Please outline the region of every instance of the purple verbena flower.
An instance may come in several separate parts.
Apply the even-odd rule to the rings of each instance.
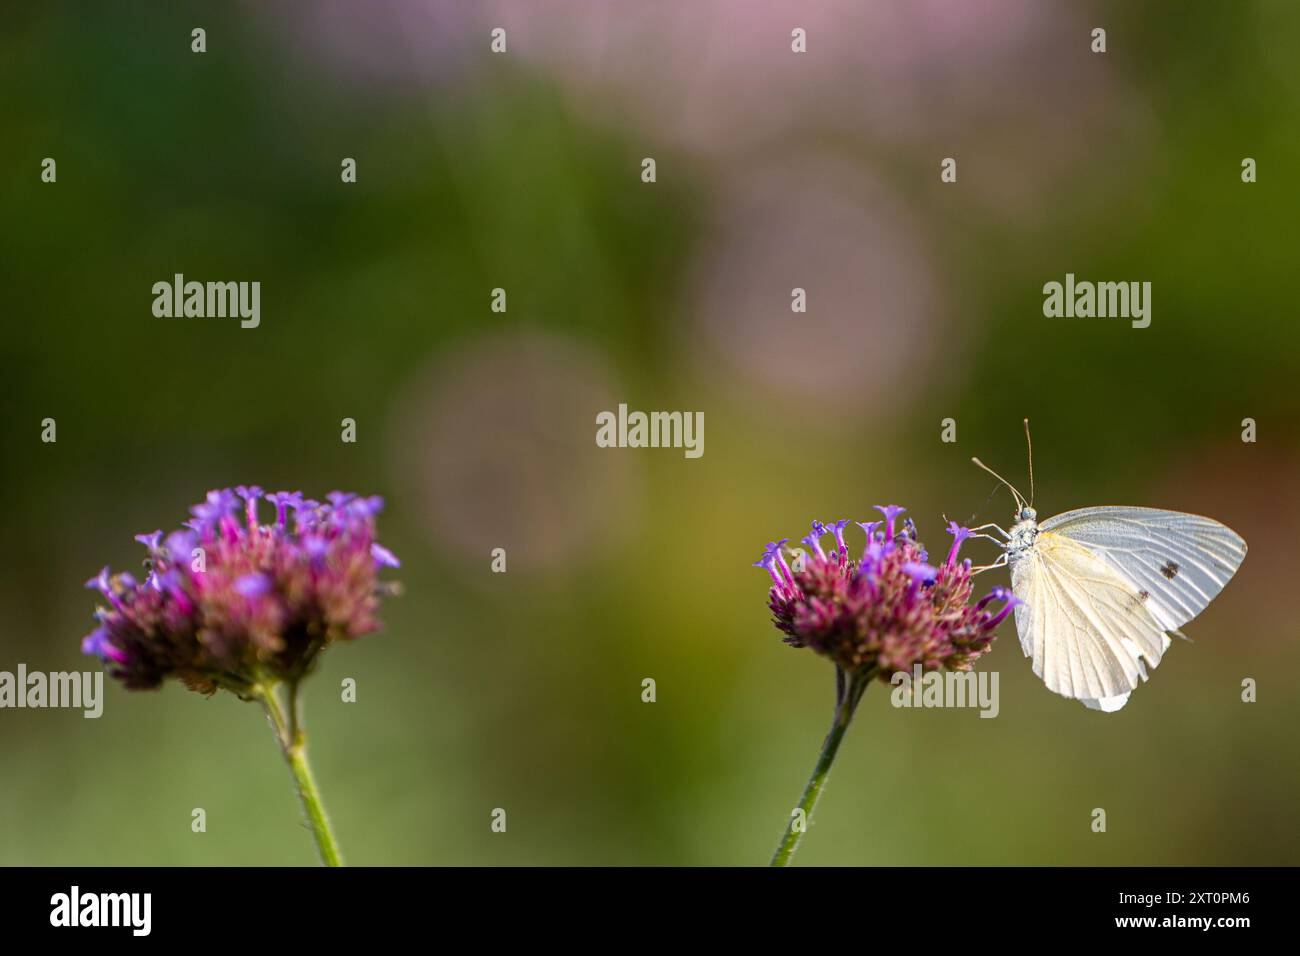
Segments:
[[[780,547],[770,544],[757,564],[770,572],[769,605],[775,624],[791,646],[812,648],[851,674],[874,674],[886,682],[896,671],[911,673],[917,663],[925,670],[968,670],[992,645],[996,628],[1019,601],[1001,587],[973,605],[970,561],[957,562],[959,546],[972,533],[953,524],[948,528],[955,540],[945,562],[937,568],[929,563],[911,522],[898,534],[894,523],[903,507],[880,507],[884,522],[858,522],[868,538],[861,559],[847,560],[842,531],[849,522],[838,522],[829,528],[814,521],[812,534],[803,539],[813,552],[800,573],[781,572]],[[830,529],[837,533],[838,552],[828,556],[820,547],[820,537]],[[886,526],[882,536],[876,532],[882,523]]]
[[[265,496],[277,510],[273,525],[259,525],[256,507],[264,492],[254,485],[210,492],[181,531],[136,536],[149,550],[148,575],[142,583],[127,573],[112,575],[107,568],[86,583],[108,602],[96,610],[97,627],[82,643],[84,653],[101,658],[109,674],[133,689],[154,688],[171,675],[207,694],[222,686],[239,693],[264,680],[296,680],[306,673],[325,646],[379,630],[379,598],[393,587],[378,581],[379,567],[398,567],[397,557],[375,540],[375,515],[382,509],[382,499],[334,493],[329,504],[304,500],[300,492],[279,492]],[[296,510],[292,530],[286,520],[289,508]]]

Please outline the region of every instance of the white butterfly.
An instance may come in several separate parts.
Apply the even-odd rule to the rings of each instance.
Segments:
[[[1013,593],[1020,601],[1014,612],[1022,650],[1032,660],[1033,672],[1055,693],[1080,700],[1086,707],[1111,713],[1123,707],[1131,693],[1160,662],[1178,628],[1198,615],[1232,578],[1247,554],[1245,540],[1223,524],[1197,515],[1143,507],[1099,506],[1068,511],[1038,523],[1036,510],[1008,483],[977,459],[973,461],[1006,484],[1016,498],[1017,514],[1009,533],[992,523],[973,530],[996,529],[1007,541],[984,535],[1005,550],[994,566],[1010,565]],[[1032,449],[1030,475],[1032,500]]]

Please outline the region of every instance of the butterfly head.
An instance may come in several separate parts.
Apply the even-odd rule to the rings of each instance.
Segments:
[[[1018,511],[1017,520],[1020,521],[1036,521],[1036,511],[1032,507],[1024,506]]]

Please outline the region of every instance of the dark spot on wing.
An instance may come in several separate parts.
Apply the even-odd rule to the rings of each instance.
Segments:
[[[1160,569],[1162,574],[1169,580],[1173,580],[1179,572],[1179,565],[1170,560]]]
[[[1149,599],[1149,591],[1141,590],[1134,594],[1130,595],[1127,600],[1129,610],[1136,611],[1143,606],[1145,602]]]

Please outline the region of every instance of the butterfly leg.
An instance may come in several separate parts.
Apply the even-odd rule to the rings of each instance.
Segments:
[[[999,532],[1005,539],[1010,540],[1011,535],[995,523],[986,523],[986,524],[970,529],[973,532],[979,533],[991,528]]]
[[[1009,555],[1005,552],[991,564],[971,568],[972,575],[1005,566],[1007,564]]]

